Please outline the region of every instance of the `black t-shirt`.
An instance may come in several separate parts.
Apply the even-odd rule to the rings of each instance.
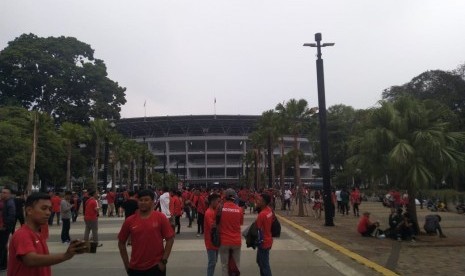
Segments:
[[[125,218],[129,217],[130,216],[135,213],[138,208],[138,202],[134,199],[129,199],[122,203],[122,207],[124,210],[125,214]]]
[[[15,197],[14,199],[16,212],[16,217],[24,216],[24,214],[22,210],[25,205],[25,200],[22,198]]]

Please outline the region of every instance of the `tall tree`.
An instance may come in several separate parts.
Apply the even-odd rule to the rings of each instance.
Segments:
[[[364,169],[366,173],[370,173],[375,179],[388,175],[398,187],[406,189],[409,195],[408,210],[414,220],[417,221],[415,199],[418,189],[425,187],[448,176],[456,174],[465,164],[465,153],[459,149],[465,141],[465,132],[452,132],[448,130],[449,124],[443,118],[450,112],[448,108],[427,101],[423,102],[406,97],[402,97],[393,102],[382,102],[381,107],[374,110],[364,132],[351,143],[351,148],[355,154],[349,161]]]
[[[64,143],[67,157],[66,168],[66,186],[68,190],[71,190],[71,163],[73,151],[76,147],[76,143],[79,143],[88,140],[88,136],[84,128],[80,125],[67,122],[64,122],[61,126],[60,133]]]
[[[436,70],[427,71],[415,77],[409,82],[403,85],[397,86],[393,86],[385,90],[382,95],[384,100],[392,101],[404,96],[410,96],[420,100],[435,100],[445,105],[459,116],[462,120],[460,123],[460,129],[465,130],[465,102],[465,76],[463,73],[465,70],[465,65],[463,65],[456,70],[451,72],[448,71]]]
[[[110,123],[106,120],[97,119],[90,123],[90,130],[95,148],[94,156],[93,177],[93,188],[97,190],[98,184],[98,174],[100,169],[99,166],[100,152],[102,148],[102,143],[111,135],[112,131],[110,127]]]
[[[303,99],[298,100],[292,99],[285,104],[278,104],[275,108],[277,112],[282,114],[288,124],[288,133],[292,135],[294,140],[293,147],[296,154],[294,156],[295,180],[294,181],[298,188],[298,201],[299,207],[298,216],[304,216],[303,197],[303,186],[301,181],[300,170],[300,154],[297,153],[300,151],[299,146],[298,138],[306,131],[308,131],[311,124],[311,117],[314,113],[314,110],[309,109],[307,101]]]
[[[0,177],[12,181],[21,187],[25,186],[27,180],[28,174],[29,161],[31,153],[33,122],[31,114],[25,109],[17,107],[0,107]]]
[[[283,128],[279,119],[279,115],[273,110],[269,110],[262,113],[262,115],[257,124],[257,128],[256,132],[260,132],[259,138],[263,140],[259,142],[267,148],[267,168],[271,170],[271,172],[268,178],[271,178],[271,183],[275,184],[275,165],[274,156],[273,152],[276,145],[278,144],[280,136],[282,135]]]
[[[90,45],[83,43],[72,37],[52,37],[44,38],[31,34],[24,34],[9,43],[7,47],[0,52],[0,105],[14,105],[47,113],[51,115],[57,125],[65,121],[82,124],[86,123],[92,118],[119,119],[121,106],[125,103],[125,88],[120,87],[117,83],[108,78],[105,64],[102,60],[94,58],[94,51]]]

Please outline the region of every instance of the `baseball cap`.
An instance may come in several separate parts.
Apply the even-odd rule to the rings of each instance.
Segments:
[[[233,190],[235,189],[229,188],[225,191],[225,198],[228,199],[232,199],[236,197],[236,192]]]

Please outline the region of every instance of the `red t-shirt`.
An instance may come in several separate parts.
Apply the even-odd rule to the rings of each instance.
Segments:
[[[145,218],[141,218],[138,212],[124,221],[118,236],[119,241],[125,242],[130,235],[131,237],[132,249],[129,268],[137,270],[146,270],[153,267],[161,261],[164,251],[163,239],[169,239],[174,237],[174,231],[165,215],[157,211],[152,211],[151,217]]]
[[[366,232],[368,227],[369,221],[369,217],[365,216],[362,216],[359,222],[357,229],[360,234],[362,234]]]
[[[249,194],[247,190],[240,190],[238,193],[239,198],[243,201],[246,202],[248,199],[248,194]]]
[[[191,200],[193,208],[197,209],[198,202],[199,200],[199,196],[197,195],[192,195],[191,198]]]
[[[50,266],[34,267],[29,267],[23,264],[20,257],[24,256],[32,252],[43,255],[48,255],[49,253],[47,245],[45,240],[39,232],[35,232],[25,224],[21,228],[14,233],[11,239],[9,247],[9,255],[7,276],[51,276],[51,270]]]
[[[216,215],[216,211],[211,208],[208,208],[205,213],[204,222],[204,237],[205,245],[207,250],[218,250],[218,247],[216,247],[212,244],[211,239],[211,231],[212,227],[215,223]]]
[[[182,193],[182,197],[183,201],[190,200],[191,198],[191,193],[187,191],[185,191]]]
[[[116,194],[113,192],[111,191],[107,193],[107,198],[108,204],[114,204],[115,202]]]
[[[220,225],[220,235],[221,245],[232,246],[241,246],[241,226],[243,223],[243,212],[242,208],[241,208],[230,201],[226,201],[223,205],[221,216]]]
[[[173,210],[170,212],[175,216],[181,216],[182,214],[182,204],[180,198],[177,196],[173,196],[172,198],[171,196],[170,206],[172,201],[173,205]]]
[[[97,207],[98,205],[96,200],[94,199],[96,198],[89,198],[86,202],[85,214],[84,219],[87,221],[93,221],[97,220],[98,214]]]
[[[206,209],[208,208],[205,197],[202,195],[201,194],[198,198],[197,208],[197,212],[201,214],[205,214]]]
[[[257,228],[261,230],[263,235],[263,242],[261,246],[261,248],[266,249],[270,249],[272,246],[273,241],[272,237],[271,228],[274,217],[273,213],[270,207],[268,206],[262,210],[258,215],[256,221]]]
[[[356,203],[358,204],[362,203],[360,201],[360,192],[357,190],[355,190],[351,192],[350,196],[350,200],[352,204]]]
[[[61,207],[61,199],[60,197],[55,195],[51,199],[52,208],[52,212],[58,213],[59,211],[60,213]]]

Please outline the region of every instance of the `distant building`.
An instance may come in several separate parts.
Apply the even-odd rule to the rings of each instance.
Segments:
[[[142,143],[146,143],[149,149],[159,160],[158,166],[154,167],[156,171],[163,172],[164,164],[168,173],[178,175],[179,179],[190,185],[212,185],[219,184],[226,185],[237,184],[241,176],[246,176],[246,164],[242,160],[250,146],[249,134],[256,130],[256,125],[260,116],[244,115],[192,115],[190,116],[173,116],[132,118],[120,119],[117,125],[117,130],[127,137]],[[302,181],[308,184],[311,180],[314,167],[319,168],[308,163],[302,163],[301,168]],[[299,138],[300,148],[308,158],[312,155],[310,143],[307,138]],[[285,152],[292,150],[292,137],[286,137],[285,142]],[[294,172],[290,168],[286,173],[286,183],[292,184]],[[274,151],[275,157],[280,155],[279,149],[275,147]],[[279,183],[278,176],[275,183]]]

